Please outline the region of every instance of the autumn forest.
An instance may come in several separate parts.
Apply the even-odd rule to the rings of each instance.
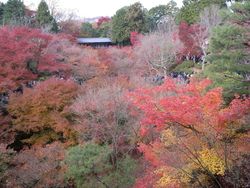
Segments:
[[[0,187],[7,188],[245,188],[250,187],[250,11],[250,0],[183,0],[183,6],[179,8],[174,0],[166,1],[166,5],[159,5],[148,10],[139,2],[121,8],[111,17],[100,17],[92,22],[81,21],[73,12],[67,14],[57,10],[56,1],[42,0],[36,10],[32,10],[20,0],[9,0],[0,4]],[[75,41],[79,38],[110,38],[113,44],[108,47],[80,45]]]

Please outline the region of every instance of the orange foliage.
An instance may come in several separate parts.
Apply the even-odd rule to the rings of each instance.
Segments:
[[[57,135],[51,133],[55,133],[58,134],[62,133],[64,138],[68,138],[72,136],[72,128],[69,123],[66,117],[69,115],[66,110],[66,107],[70,104],[72,100],[76,95],[77,87],[72,81],[68,80],[60,80],[52,78],[40,83],[33,89],[25,88],[23,95],[19,95],[13,94],[10,97],[10,101],[8,109],[13,118],[13,123],[15,131],[20,131],[28,133],[41,133],[48,134],[47,131],[49,130],[53,137]],[[39,138],[45,135],[39,135],[34,137],[35,141],[34,142],[39,140]],[[45,137],[46,140],[41,143],[45,143],[49,140],[46,139],[54,139]]]

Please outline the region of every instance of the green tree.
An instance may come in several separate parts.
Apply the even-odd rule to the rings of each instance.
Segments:
[[[128,7],[128,12],[126,13],[125,20],[126,18],[129,24],[129,30],[131,31],[135,31],[141,33],[139,32],[144,32],[146,28],[145,29],[146,21],[146,14],[145,10],[142,5],[141,3],[137,2]]]
[[[56,33],[59,31],[59,28],[57,23],[55,19],[53,17],[52,23],[51,32]]]
[[[176,19],[179,24],[182,21],[184,21],[188,23],[188,24],[192,24],[198,22],[199,20],[200,13],[207,7],[213,4],[217,4],[221,7],[227,6],[226,5],[226,0],[183,0],[183,6],[180,10],[178,14]]]
[[[99,37],[99,36],[96,29],[94,29],[91,23],[87,22],[86,22],[82,24],[80,31],[80,36],[83,37],[91,37],[89,38],[94,37]]]
[[[112,37],[113,41],[122,44],[129,44],[130,40],[130,33],[133,31],[139,32],[139,33],[147,31],[147,22],[146,11],[141,4],[142,3],[137,2],[127,7],[124,7],[118,10],[112,19]]]
[[[49,8],[47,4],[44,0],[42,0],[38,6],[36,18],[37,22],[39,26],[44,27],[52,24],[53,18],[50,13]]]
[[[114,42],[126,44],[127,43],[129,43],[130,33],[129,27],[129,23],[127,19],[125,19],[128,11],[128,7],[124,7],[120,9],[119,9],[113,17],[112,20],[112,39]]]
[[[22,1],[20,0],[8,0],[4,7],[3,18],[3,23],[6,24],[20,24],[22,21],[24,17],[25,13],[25,7]]]
[[[232,7],[232,11],[229,12],[228,15],[229,20],[225,24],[214,29],[211,39],[210,44],[211,42],[210,49],[211,53],[208,59],[211,63],[207,68],[204,74],[214,81],[214,86],[220,86],[224,88],[224,96],[227,101],[231,100],[235,93],[242,94],[250,94],[250,63],[249,65],[250,54],[249,52],[250,48],[249,44],[250,38],[250,26],[249,22],[250,18],[250,2],[243,3],[235,3]]]
[[[0,1],[0,22],[1,26],[3,23],[3,19],[4,7],[4,3],[1,3]]]
[[[130,157],[126,157],[121,160],[116,162],[116,166],[113,166],[110,162],[110,155],[112,154],[112,150],[107,146],[104,145],[102,146],[95,144],[90,143],[83,146],[79,145],[69,149],[66,156],[65,162],[68,167],[66,175],[67,179],[73,179],[75,184],[76,184],[77,188],[92,187],[104,188],[111,187],[131,187],[134,182],[133,172],[135,171],[135,162]]]
[[[164,18],[168,17],[175,18],[176,15],[179,9],[178,8],[176,2],[175,2],[171,0],[167,5],[161,5],[151,8],[148,12],[149,24],[150,30],[154,30],[159,23],[164,22]]]

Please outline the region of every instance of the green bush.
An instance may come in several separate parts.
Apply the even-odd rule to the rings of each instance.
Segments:
[[[95,144],[90,143],[83,146],[81,145],[76,146],[69,149],[66,156],[65,163],[68,168],[66,174],[66,180],[73,180],[77,188],[84,188],[88,187],[95,188],[116,187],[123,188],[130,187],[134,184],[135,177],[133,174],[136,168],[135,160],[134,160],[128,156],[119,159],[112,165],[111,160],[112,150],[108,146],[104,145],[103,146]]]
[[[184,62],[176,66],[174,70],[172,71],[177,72],[184,72],[188,74],[192,74],[194,72],[194,68],[199,69],[201,69],[201,65],[196,63],[192,61],[184,61]]]

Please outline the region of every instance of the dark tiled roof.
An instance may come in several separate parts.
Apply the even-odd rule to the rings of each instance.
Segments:
[[[100,43],[112,43],[111,39],[109,38],[78,38],[77,41],[78,43],[83,44]]]

